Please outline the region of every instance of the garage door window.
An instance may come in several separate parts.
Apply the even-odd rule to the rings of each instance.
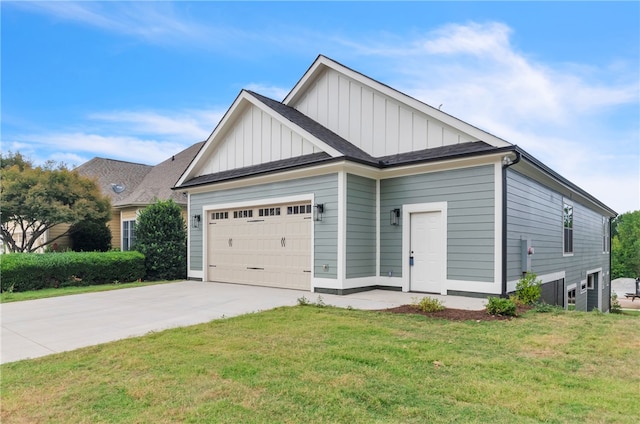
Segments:
[[[247,210],[242,210],[234,211],[234,218],[249,218],[253,217],[253,210],[249,209]]]
[[[289,215],[306,214],[310,214],[311,212],[312,207],[309,203],[309,205],[289,206],[287,208],[287,214]]]
[[[212,212],[211,215],[211,219],[214,220],[228,219],[229,217],[229,213],[227,212]]]
[[[281,214],[281,209],[280,207],[277,207],[273,208],[263,208],[259,209],[259,215],[260,217],[273,216],[280,216]]]

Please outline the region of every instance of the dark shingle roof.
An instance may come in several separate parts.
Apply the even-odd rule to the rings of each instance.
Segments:
[[[296,168],[315,165],[333,160],[347,160],[361,163],[381,169],[390,167],[448,159],[465,156],[471,156],[500,151],[505,148],[498,148],[481,141],[464,143],[375,158],[325,127],[297,110],[284,104],[251,91],[246,91],[276,113],[305,130],[324,143],[341,153],[343,156],[332,158],[328,153],[317,153],[266,163],[199,176],[184,182],[179,188],[191,187],[270,173],[279,172]]]
[[[152,203],[157,199],[165,200],[172,199],[179,204],[187,204],[187,199],[179,192],[173,191],[172,188],[196,155],[204,142],[200,142],[193,145],[152,168],[136,188],[126,197],[114,203],[114,206],[137,205],[147,205]]]
[[[240,178],[293,169],[304,166],[314,165],[332,160],[331,156],[323,152],[321,152],[272,162],[241,168],[234,169],[196,177],[183,183],[179,188],[186,188],[206,184],[231,180]]]
[[[497,151],[500,149],[481,141],[476,141],[444,146],[393,155],[386,156],[378,158],[379,166],[386,167],[404,165],[415,163],[426,162],[434,160],[449,159],[459,156],[466,156]]]
[[[341,153],[347,158],[368,163],[374,163],[375,159],[367,153],[322,125],[303,114],[297,110],[284,104],[251,91],[247,91],[274,111],[305,130],[320,140]]]
[[[440,147],[395,155],[375,158],[368,164],[380,169],[406,165],[472,156],[498,152],[507,149],[494,147],[483,142],[470,142],[448,146]],[[180,187],[184,188],[265,174],[284,171],[306,166],[316,165],[335,160],[350,159],[346,157],[333,158],[325,153],[316,153],[298,157],[215,173],[199,176],[183,183]]]
[[[153,167],[149,165],[142,164],[110,159],[96,157],[75,168],[80,175],[91,178],[95,178],[103,194],[109,197],[113,203],[120,201],[130,195],[143,180]],[[119,193],[113,190],[112,185],[118,185],[118,190],[123,189]]]

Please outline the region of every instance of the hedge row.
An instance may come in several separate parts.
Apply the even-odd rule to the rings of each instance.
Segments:
[[[12,291],[17,292],[47,288],[54,288],[70,286],[82,286],[112,283],[116,281],[123,282],[137,281],[145,276],[145,260],[144,255],[136,251],[117,252],[72,252],[39,254],[29,253],[16,253],[0,255],[0,261],[1,291]]]

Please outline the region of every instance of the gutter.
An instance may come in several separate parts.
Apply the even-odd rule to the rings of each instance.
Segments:
[[[516,150],[512,150],[515,155],[515,159],[510,161],[504,161],[502,168],[502,259],[501,263],[502,269],[502,284],[501,297],[506,298],[507,296],[507,168],[520,162],[522,156],[520,152]]]

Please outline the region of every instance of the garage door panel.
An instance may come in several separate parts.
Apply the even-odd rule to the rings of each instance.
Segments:
[[[209,212],[208,239],[208,261],[209,267],[208,280],[227,282],[310,290],[311,264],[311,228],[312,222],[310,214],[311,206],[297,203],[293,205],[276,205],[265,207],[248,208],[241,211],[223,211]],[[213,219],[227,216],[227,219]],[[243,218],[233,218],[236,214]]]

